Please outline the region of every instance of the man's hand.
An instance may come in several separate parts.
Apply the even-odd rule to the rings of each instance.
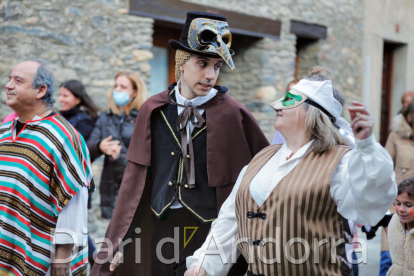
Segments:
[[[359,140],[363,140],[369,137],[373,133],[374,121],[373,117],[369,111],[366,106],[361,103],[356,101],[352,101],[353,106],[348,107],[350,114],[352,122],[351,123],[351,127],[353,131],[355,137]]]
[[[51,276],[69,276],[71,264],[71,260],[70,259],[73,247],[73,244],[58,244],[57,246],[56,244],[56,249],[55,256],[51,264]]]
[[[51,276],[69,276],[70,268],[70,263],[66,263],[68,264],[51,264]]]
[[[185,272],[184,276],[204,276],[206,275],[206,271],[203,267],[194,265],[196,266],[192,266]]]
[[[110,271],[113,271],[119,266],[120,262],[123,258],[123,253],[122,253],[118,251],[115,254],[115,255],[112,261],[111,262],[110,267]]]

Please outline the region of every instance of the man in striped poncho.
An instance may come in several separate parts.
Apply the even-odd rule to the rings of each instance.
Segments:
[[[50,110],[53,103],[53,75],[42,61],[26,61],[19,64],[13,69],[6,87],[7,98],[6,103],[17,113],[18,118],[0,127],[0,275],[40,275],[67,276],[72,269],[72,275],[86,275],[87,253],[87,237],[87,203],[88,191],[94,188],[88,150],[82,137],[64,118]]]

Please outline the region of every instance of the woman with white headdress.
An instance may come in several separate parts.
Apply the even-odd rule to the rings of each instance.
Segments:
[[[282,98],[271,105],[278,112],[275,127],[287,140],[283,145],[272,145],[261,151],[241,172],[231,194],[221,208],[218,219],[212,223],[212,230],[203,246],[187,259],[188,275],[226,275],[233,262],[241,252],[249,264],[247,276],[294,275],[352,275],[352,271],[344,271],[341,262],[346,258],[344,249],[343,222],[344,218],[366,225],[376,225],[391,206],[397,194],[392,160],[386,150],[376,142],[373,133],[374,120],[368,109],[360,102],[352,102],[354,106],[348,108],[352,121],[351,126],[341,117],[342,106],[333,96],[331,80],[321,81],[301,80]],[[355,136],[355,148],[351,149],[342,132]]]

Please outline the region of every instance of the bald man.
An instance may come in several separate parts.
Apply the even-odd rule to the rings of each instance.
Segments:
[[[402,95],[401,101],[404,109],[409,103],[412,103],[414,99],[414,92],[410,91],[406,92]]]

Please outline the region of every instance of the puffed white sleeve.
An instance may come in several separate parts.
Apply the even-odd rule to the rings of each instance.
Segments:
[[[88,213],[87,209],[88,191],[88,187],[82,187],[69,201],[62,210],[59,215],[57,220],[56,229],[53,242],[55,244],[75,244],[75,246],[85,246],[87,243],[87,223]]]
[[[396,198],[397,194],[393,162],[388,152],[380,144],[375,141],[374,135],[362,140],[356,139],[356,148],[344,154],[334,170],[331,179],[331,185],[330,189],[331,195],[337,206],[337,211],[345,218],[364,225],[375,226],[384,216]]]
[[[236,216],[235,203],[236,195],[247,167],[246,165],[240,173],[231,193],[220,209],[218,217],[212,224],[210,232],[201,248],[196,251],[193,256],[187,257],[186,261],[187,269],[195,265],[202,266],[210,276],[226,275],[232,266],[236,261],[240,253],[236,246],[238,230],[238,226]]]

